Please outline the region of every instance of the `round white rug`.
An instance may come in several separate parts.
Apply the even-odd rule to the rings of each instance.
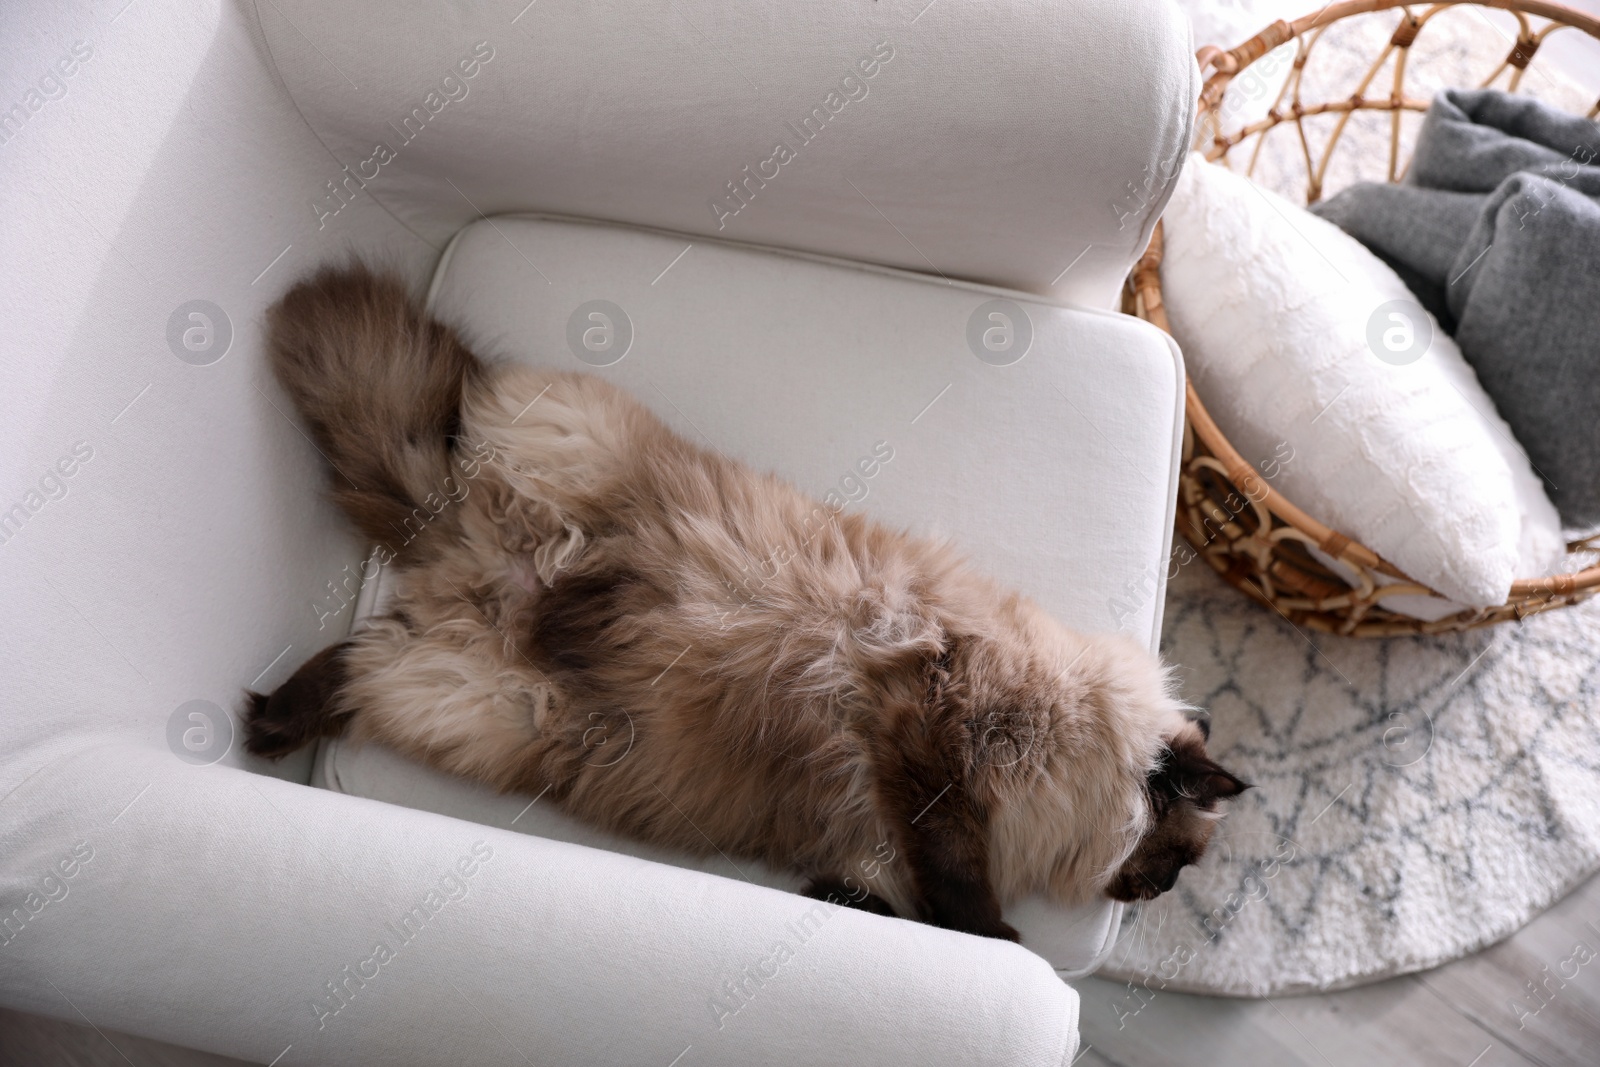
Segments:
[[[1252,996],[1334,989],[1437,965],[1506,937],[1600,866],[1600,601],[1469,634],[1385,640],[1353,639],[1303,632],[1194,562],[1169,587],[1163,655],[1179,667],[1185,699],[1213,713],[1212,754],[1256,786],[1234,802],[1202,864],[1185,870],[1175,890],[1127,913],[1120,941],[1102,974],[1171,990]]]

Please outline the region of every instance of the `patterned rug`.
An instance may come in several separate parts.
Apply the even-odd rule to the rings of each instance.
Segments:
[[[1226,585],[1199,562],[1183,568],[1169,588],[1163,654],[1180,668],[1185,699],[1212,711],[1214,755],[1256,786],[1235,802],[1203,864],[1185,870],[1174,892],[1128,911],[1119,943],[1102,974],[1165,989],[1233,995],[1264,995],[1334,989],[1437,965],[1508,936],[1600,866],[1600,601],[1469,634],[1385,640],[1350,639],[1303,632]]]

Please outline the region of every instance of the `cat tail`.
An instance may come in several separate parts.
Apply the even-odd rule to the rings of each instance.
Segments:
[[[313,441],[330,464],[331,496],[368,539],[388,546],[401,564],[414,560],[428,539],[417,535],[454,525],[454,509],[428,505],[460,497],[460,479],[453,468],[453,447],[460,428],[461,401],[468,379],[484,374],[484,366],[452,329],[428,316],[397,275],[376,272],[358,261],[344,267],[325,267],[293,287],[268,313],[268,348],[272,370],[302,416]]]

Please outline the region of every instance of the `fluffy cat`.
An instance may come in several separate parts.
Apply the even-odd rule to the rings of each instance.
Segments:
[[[343,731],[504,791],[541,794],[592,825],[685,852],[753,858],[810,879],[808,892],[974,934],[1016,939],[1001,907],[1030,893],[1069,903],[1099,895],[1144,900],[1172,888],[1181,867],[1199,859],[1219,817],[1218,802],[1248,787],[1205,756],[1206,727],[1188,718],[1157,658],[1127,637],[1078,635],[976,571],[948,547],[833,511],[783,482],[684,440],[633,398],[593,375],[481,363],[451,329],[427,317],[397,281],[358,266],[325,270],[291,290],[269,315],[272,366],[331,465],[332,495],[397,575],[388,612],[312,659],[270,697],[250,694],[248,749],[271,757]],[[626,756],[597,758],[596,736],[632,736]],[[867,884],[845,875],[873,869]]]

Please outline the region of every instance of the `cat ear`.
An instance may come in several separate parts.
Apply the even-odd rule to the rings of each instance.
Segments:
[[[1208,758],[1190,770],[1190,779],[1192,786],[1191,795],[1200,800],[1225,799],[1237,796],[1252,787]]]
[[[1162,762],[1151,776],[1152,785],[1170,800],[1182,797],[1200,803],[1237,796],[1251,786],[1223,768],[1207,755],[1203,741],[1191,736],[1179,736],[1170,741]]]

